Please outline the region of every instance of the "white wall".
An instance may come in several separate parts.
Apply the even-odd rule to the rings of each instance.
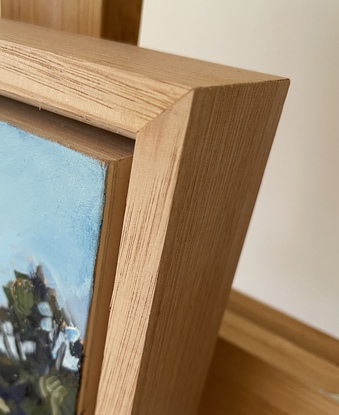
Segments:
[[[235,287],[240,290],[338,337],[339,333],[339,2],[334,0],[144,0],[140,46],[221,63],[290,77],[292,82],[281,122],[271,154],[236,276]]]

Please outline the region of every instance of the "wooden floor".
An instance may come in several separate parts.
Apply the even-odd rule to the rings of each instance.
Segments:
[[[321,333],[236,292],[232,292],[228,308],[225,313],[214,355],[199,410],[199,415],[339,415],[339,341]]]

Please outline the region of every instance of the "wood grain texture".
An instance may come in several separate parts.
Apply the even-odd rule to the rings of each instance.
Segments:
[[[293,415],[319,414],[336,415],[339,409],[338,394],[339,390],[337,356],[332,361],[329,355],[324,357],[323,350],[331,350],[338,355],[339,341],[233,290],[232,290],[219,333],[219,339],[216,347],[199,409],[199,415],[215,415],[238,414],[243,415],[262,414]],[[321,339],[322,347],[319,352],[317,343],[312,350],[312,340],[316,343]]]
[[[142,0],[104,0],[102,37],[113,40],[125,43],[137,45],[139,36],[139,31],[141,16]]]
[[[91,38],[87,39],[74,35],[2,21],[0,25],[0,89],[1,93],[136,139],[117,269],[112,298],[107,336],[96,410],[96,415],[166,415],[195,413],[233,276],[289,83],[285,79],[125,46]]]
[[[0,116],[2,121],[9,123],[15,122],[16,126],[38,136],[45,135],[49,139],[74,150],[85,154],[104,162],[120,161],[132,156],[134,149],[135,141],[107,131],[78,122],[72,119],[60,116],[51,112],[39,109],[2,96],[0,96]]]
[[[266,330],[267,330],[305,350],[326,360],[335,364],[339,363],[339,353],[338,340],[315,329],[306,325],[301,322],[282,313],[235,290],[232,290],[228,300],[227,309],[233,313]]]
[[[79,34],[98,37],[102,37],[116,41],[136,45],[138,41],[142,4],[142,0],[47,0],[0,0],[0,16],[20,22],[28,23]]]
[[[267,75],[147,50],[93,38],[84,38],[78,35],[40,28],[3,19],[0,22],[0,68],[1,72],[0,93],[61,114],[132,138],[151,121],[189,92],[197,88],[269,81],[276,81],[280,78]]]
[[[36,135],[53,141],[101,161],[107,164],[105,191],[105,203],[100,240],[96,261],[92,301],[87,325],[84,358],[82,365],[81,387],[78,402],[78,410],[81,414],[86,407],[86,413],[93,413],[95,405],[97,388],[100,375],[109,314],[109,306],[113,289],[115,271],[117,261],[126,200],[134,145],[133,141],[87,125],[17,102],[4,97],[0,97],[0,120],[8,123]]]
[[[245,351],[226,341],[218,339],[199,408],[198,415],[303,415],[337,415],[339,410],[339,403],[328,397],[323,395],[308,385],[301,382]]]
[[[117,162],[109,164],[107,171],[105,196],[106,198],[100,240],[95,269],[95,278],[91,305],[86,336],[90,341],[86,341],[85,348],[80,391],[77,406],[79,414],[93,414],[95,410],[96,400],[98,385],[101,374],[104,348],[108,323],[110,303],[114,284],[114,279],[117,263],[123,221],[132,160],[131,153],[128,158],[122,159]]]
[[[255,86],[242,85],[204,90],[188,95],[147,127],[141,136],[142,150],[137,141],[130,185],[130,197],[127,204],[126,218],[112,303],[110,322],[105,352],[104,366],[110,367],[118,360],[120,371],[102,373],[96,414],[116,413],[155,414],[195,413],[202,385],[197,379],[204,379],[220,320],[241,248],[270,145],[262,141],[269,129],[275,130],[279,106],[262,99],[274,84],[266,83]],[[147,176],[153,170],[167,178],[158,190],[149,178],[140,190],[138,176]],[[277,82],[271,98],[285,95],[284,83]],[[150,224],[138,229],[135,225],[138,218],[143,223],[152,218]],[[146,138],[157,137],[157,147],[146,143]],[[160,157],[160,151],[166,148],[166,157]],[[160,265],[153,269],[148,266],[152,262]],[[115,394],[108,393],[114,383]],[[210,113],[205,108],[219,109]],[[141,210],[135,210],[136,205],[142,206]],[[267,115],[265,127],[261,124]],[[269,106],[273,112],[266,113]],[[135,394],[134,402],[129,398]]]
[[[306,383],[317,390],[321,389],[335,393],[339,393],[339,369],[335,364],[324,359],[306,350],[281,336],[279,336],[264,328],[249,321],[245,318],[237,315],[229,310],[225,315],[219,332],[219,336],[230,341],[242,349],[253,354],[271,365],[286,373],[295,375],[301,382]]]
[[[80,34],[99,37],[102,33],[103,0],[29,0],[1,0],[2,17],[13,20],[52,28]]]

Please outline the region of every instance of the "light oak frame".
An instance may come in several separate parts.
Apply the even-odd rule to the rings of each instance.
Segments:
[[[2,20],[0,24],[0,94],[136,139],[116,275],[112,296],[108,328],[96,408],[96,415],[190,415],[196,412],[230,287],[287,91],[289,82],[283,78],[217,65],[60,32]],[[86,414],[86,405],[78,410]]]

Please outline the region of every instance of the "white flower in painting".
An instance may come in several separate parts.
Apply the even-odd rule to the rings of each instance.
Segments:
[[[22,347],[22,351],[25,357],[28,354],[34,354],[36,351],[36,343],[33,341],[25,341],[21,343]]]
[[[15,343],[15,339],[13,335],[6,335],[6,339],[5,339],[3,334],[1,334],[0,337],[0,351],[10,357],[14,358],[15,360],[19,360],[19,356],[17,352],[16,344]]]
[[[69,341],[74,343],[75,342],[80,339],[80,331],[77,327],[73,327],[67,326],[65,330],[65,334],[67,338]]]
[[[33,341],[26,341],[22,342],[20,341],[16,343],[15,338],[13,334],[13,326],[11,322],[4,322],[2,325],[2,332],[0,335],[0,351],[10,357],[16,360],[20,360],[26,361],[26,354],[34,354],[36,350],[36,343]],[[18,352],[21,354],[19,358]]]
[[[51,331],[53,326],[52,319],[53,318],[48,317],[44,317],[40,322],[40,326],[42,330],[49,332]]]
[[[53,317],[53,313],[51,308],[48,302],[39,302],[37,306],[40,314],[45,317]]]
[[[57,355],[59,350],[62,346],[64,344],[66,345],[64,358],[63,356],[61,365],[65,368],[74,371],[78,371],[79,359],[71,354],[70,349],[70,342],[66,334],[66,332],[60,332],[57,339],[54,347],[52,351],[52,355],[53,359],[57,359]]]
[[[2,324],[3,328],[3,329],[7,335],[13,335],[13,326],[11,322],[9,321],[7,321]]]

